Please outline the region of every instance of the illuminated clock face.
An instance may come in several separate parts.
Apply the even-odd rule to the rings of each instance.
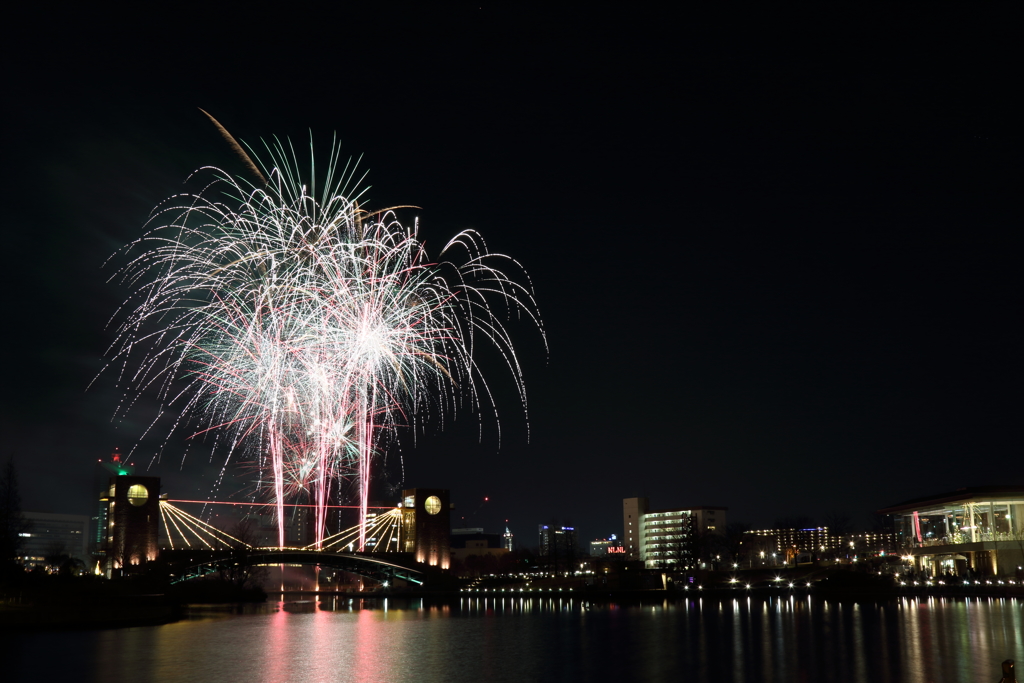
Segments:
[[[441,500],[436,496],[429,496],[424,502],[424,508],[427,513],[431,515],[435,515],[439,513],[441,509]]]
[[[135,484],[128,489],[127,498],[129,503],[134,506],[142,506],[148,501],[148,491],[142,484]]]

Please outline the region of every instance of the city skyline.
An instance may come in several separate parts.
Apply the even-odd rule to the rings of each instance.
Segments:
[[[643,495],[665,507],[726,506],[731,520],[768,528],[779,517],[845,512],[861,528],[873,511],[918,496],[975,484],[1020,483],[1020,219],[1013,195],[1019,135],[1012,117],[1012,22],[936,9],[927,19],[897,14],[878,27],[868,14],[845,18],[691,17],[674,26],[655,14],[525,12],[489,6],[450,10],[409,10],[381,25],[381,13],[363,7],[338,16],[368,30],[347,32],[342,50],[325,16],[322,26],[282,26],[270,51],[254,28],[267,17],[216,15],[125,32],[102,16],[53,20],[39,47],[15,41],[3,48],[20,67],[3,77],[15,107],[3,113],[10,303],[3,410],[4,458],[15,457],[26,510],[92,514],[95,463],[118,446],[143,473],[161,477],[172,498],[231,497],[246,488],[244,469],[216,485],[221,462],[209,462],[207,444],[175,441],[151,468],[160,433],[142,439],[145,419],[111,423],[123,390],[104,377],[87,391],[112,335],[103,328],[123,297],[103,259],[141,234],[150,210],[203,165],[242,168],[198,107],[205,108],[248,145],[278,134],[325,149],[336,132],[343,156],[362,157],[371,209],[410,203],[401,220],[419,219],[424,242],[438,248],[463,228],[479,228],[492,251],[514,255],[532,279],[551,354],[524,325],[516,333],[529,403],[529,424],[521,418],[514,387],[499,377],[493,382],[503,426],[500,449],[493,425],[465,413],[443,431],[399,435],[401,451],[389,454],[380,499],[404,488],[442,487],[452,491],[453,523],[528,536],[538,523],[571,521],[587,540],[621,532],[621,499]],[[302,49],[300,65],[268,58]]]

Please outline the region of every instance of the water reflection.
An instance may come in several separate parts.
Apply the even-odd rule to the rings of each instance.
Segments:
[[[913,680],[952,682],[996,679],[1003,658],[1024,659],[1024,605],[1015,599],[905,599],[884,603],[829,602],[810,597],[711,599],[633,603],[592,602],[568,597],[467,596],[452,602],[322,595],[282,600],[253,607],[196,611],[188,620],[166,626],[77,633],[15,634],[3,641],[1,656],[15,663],[13,681],[38,677],[40,662],[47,662],[47,678],[116,682],[239,681],[439,681],[478,680],[499,681],[678,680],[715,682],[819,680],[880,683]]]

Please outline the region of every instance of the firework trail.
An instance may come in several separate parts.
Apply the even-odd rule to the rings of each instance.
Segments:
[[[207,112],[200,108],[199,110],[210,120],[231,148],[239,157],[256,179],[260,181],[261,185],[266,185],[266,179],[252,160],[235,138],[221,125],[219,121]]]
[[[268,490],[278,512],[280,545],[284,545],[283,504],[301,490],[315,501],[315,544],[322,543],[331,488],[350,480],[355,484],[363,532],[374,456],[385,449],[396,426],[418,427],[429,418],[443,419],[457,408],[494,408],[490,390],[473,357],[478,340],[494,346],[504,357],[526,411],[526,396],[522,372],[506,323],[524,316],[543,333],[532,291],[518,262],[490,252],[477,232],[463,231],[432,262],[418,236],[418,225],[402,226],[392,209],[370,214],[359,207],[355,164],[339,165],[339,147],[333,144],[319,192],[316,164],[303,176],[293,148],[274,139],[258,186],[210,167],[199,172],[213,177],[199,194],[172,197],[156,209],[142,236],[119,252],[127,261],[114,278],[130,286],[132,294],[115,316],[118,334],[107,355],[135,398],[118,410],[126,412],[143,392],[156,392],[164,410],[181,414],[174,430],[200,416],[204,427],[194,434],[215,433],[227,452],[226,463],[236,451],[250,449],[261,468],[260,488]],[[509,267],[521,278],[506,276]]]

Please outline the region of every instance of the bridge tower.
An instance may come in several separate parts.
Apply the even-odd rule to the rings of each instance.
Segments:
[[[160,479],[156,477],[137,476],[125,474],[110,478],[108,488],[101,497],[101,505],[106,504],[106,530],[103,547],[106,557],[106,573],[108,577],[123,572],[127,568],[156,559],[158,552],[158,533],[160,516],[159,503]]]
[[[403,491],[401,541],[401,550],[412,554],[416,561],[448,570],[450,563],[450,494],[448,490],[440,489],[408,489]]]

